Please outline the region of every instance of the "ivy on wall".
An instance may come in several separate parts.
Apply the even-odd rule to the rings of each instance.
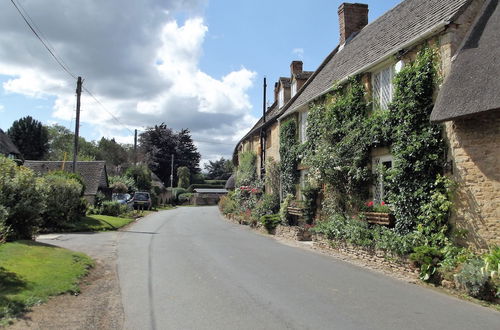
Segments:
[[[395,78],[395,92],[393,101],[388,110],[378,110],[370,113],[370,104],[366,100],[364,88],[359,77],[351,78],[346,84],[337,87],[321,101],[311,106],[308,118],[307,143],[302,147],[303,163],[310,167],[309,173],[312,181],[327,184],[327,204],[326,211],[347,214],[354,214],[368,197],[368,188],[372,175],[369,165],[370,150],[375,147],[390,146],[394,160],[393,167],[384,174],[388,192],[387,201],[391,204],[396,220],[396,230],[403,234],[410,232],[419,222],[422,206],[430,202],[436,176],[443,171],[445,147],[440,126],[429,122],[429,118],[433,105],[433,96],[436,76],[435,61],[435,51],[426,47],[418,55],[415,61],[407,65]]]
[[[298,163],[298,142],[297,123],[296,119],[293,117],[280,124],[280,150],[281,180],[283,196],[290,194],[295,195],[295,186],[298,180],[300,174],[297,169]]]

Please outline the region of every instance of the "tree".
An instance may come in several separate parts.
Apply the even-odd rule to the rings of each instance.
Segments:
[[[171,163],[172,155],[174,155],[174,161],[173,182],[177,182],[177,168],[181,166],[187,167],[193,176],[200,172],[199,165],[199,161],[201,157],[194,144],[190,135],[189,130],[184,129],[176,133],[163,123],[149,128],[139,136],[139,142],[141,150],[145,156],[145,160],[149,167],[167,186],[170,181],[171,169]]]
[[[49,146],[48,159],[56,161],[67,160],[72,160],[73,156],[74,140],[74,134],[67,128],[61,125],[55,124],[54,125],[47,127],[49,139]],[[94,160],[98,159],[98,148],[95,143],[86,141],[83,137],[79,137],[79,141],[78,160]]]
[[[150,170],[146,166],[142,165],[137,165],[139,166],[132,166],[128,168],[125,174],[127,176],[134,179],[135,184],[138,190],[141,191],[148,191],[150,190],[152,185],[151,174]]]
[[[99,141],[97,145],[97,155],[96,159],[101,160],[105,160],[107,164],[109,170],[113,173],[119,173],[120,166],[126,164],[128,160],[128,154],[125,148],[120,144],[116,142],[113,138],[109,140],[103,137]]]
[[[203,167],[207,170],[208,174],[207,175],[207,179],[218,180],[227,180],[231,175],[233,171],[233,166],[232,162],[221,157],[219,160],[214,161],[210,161]]]
[[[187,189],[189,187],[190,183],[190,172],[188,168],[184,166],[182,166],[177,168],[178,183],[177,187],[183,188]]]
[[[30,115],[13,122],[12,126],[8,129],[7,133],[12,141],[17,147],[25,159],[34,160],[42,160],[46,155],[49,149],[47,128],[42,125],[42,123],[32,118]]]

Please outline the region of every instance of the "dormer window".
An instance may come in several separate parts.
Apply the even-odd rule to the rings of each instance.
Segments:
[[[293,97],[297,92],[297,82],[298,81],[294,80],[291,86],[291,97]]]
[[[388,106],[392,100],[393,96],[393,87],[394,69],[394,65],[390,65],[372,73],[372,82],[373,110],[384,110],[388,109]]]
[[[280,108],[284,106],[284,89],[282,88],[280,88],[278,96],[278,107]]]

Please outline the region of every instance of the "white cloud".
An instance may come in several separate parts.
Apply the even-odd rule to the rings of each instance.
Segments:
[[[256,73],[242,66],[239,70],[229,72],[219,80],[200,70],[199,63],[208,29],[202,17],[197,14],[207,0],[117,0],[107,1],[89,0],[77,6],[73,2],[54,0],[50,7],[36,0],[26,0],[22,4],[60,55],[74,72],[84,78],[84,86],[91,90],[105,105],[106,111],[86,93],[82,93],[82,109],[81,120],[83,124],[91,124],[96,132],[108,137],[114,136],[118,141],[130,142],[133,137],[124,136],[123,125],[130,129],[146,127],[164,122],[175,129],[189,128],[195,140],[218,141],[222,144],[200,142],[198,145],[204,159],[213,159],[223,155],[229,156],[236,142],[256,120],[251,114],[251,106],[247,92],[252,87]],[[74,116],[76,82],[63,72],[31,33],[8,2],[1,2],[0,10],[5,18],[0,21],[0,74],[11,76],[2,86],[8,93],[17,93],[36,98],[55,96],[55,101],[52,115],[54,119],[71,120]],[[173,15],[177,9],[189,14],[183,23],[176,21]],[[118,124],[109,111],[124,125]]]
[[[302,48],[295,48],[292,50],[292,54],[296,55],[300,59],[302,59],[304,55],[304,49]]]

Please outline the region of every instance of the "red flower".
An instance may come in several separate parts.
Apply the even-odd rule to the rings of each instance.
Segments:
[[[380,205],[383,206],[385,205],[385,202],[383,200]]]
[[[374,203],[373,201],[370,201],[365,204],[365,205],[369,207],[371,207],[375,204]]]

